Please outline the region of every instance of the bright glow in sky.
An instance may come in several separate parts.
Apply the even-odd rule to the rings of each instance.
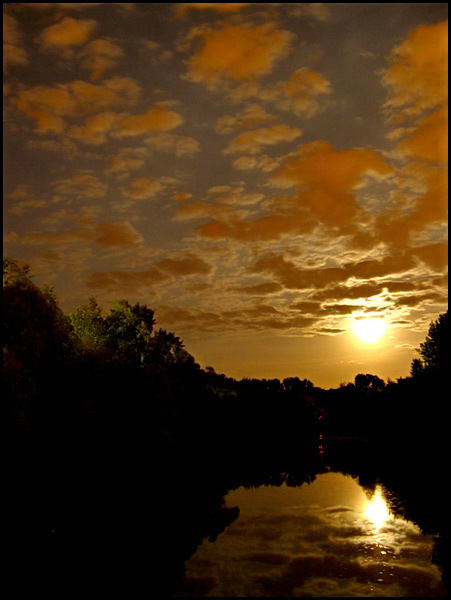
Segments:
[[[354,333],[360,340],[369,344],[375,343],[380,340],[385,333],[387,328],[385,323],[382,319],[374,318],[369,318],[367,319],[357,319],[352,326]]]
[[[424,340],[430,322],[447,308],[447,3],[203,3],[4,3],[4,254],[29,264],[38,284],[52,284],[64,310],[71,310],[94,296],[106,310],[119,297],[154,308],[158,326],[177,332],[200,364],[235,377],[302,377],[322,386],[335,386],[361,372],[396,378],[407,374],[418,343]],[[350,322],[375,313],[390,327],[373,350],[362,345],[349,330]]]

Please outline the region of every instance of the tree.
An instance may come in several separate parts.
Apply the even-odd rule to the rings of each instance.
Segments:
[[[152,331],[154,322],[153,311],[145,305],[136,304],[132,305],[126,300],[120,300],[113,303],[111,310],[105,319],[105,323],[107,342],[107,347],[119,358],[128,362],[142,364],[146,362],[152,351]]]
[[[28,266],[21,267],[11,259],[6,259],[3,264],[3,343],[8,352],[12,352],[28,367],[37,368],[45,363],[50,364],[63,358],[71,348],[70,323],[59,307],[53,288],[45,286],[41,289],[31,281]]]
[[[421,343],[417,351],[420,355],[422,359],[413,359],[411,367],[411,374],[414,376],[423,373],[440,373],[444,374],[446,369],[448,368],[450,356],[449,347],[448,311],[438,316],[438,320],[431,322],[425,342]]]
[[[375,375],[369,374],[358,374],[355,378],[355,386],[358,388],[362,388],[366,389],[370,388],[374,390],[379,391],[385,387],[385,383],[382,379]]]
[[[97,350],[105,346],[107,340],[105,323],[101,313],[101,310],[95,298],[91,297],[86,305],[81,306],[69,314],[69,316],[73,329],[75,335],[82,344],[85,349],[92,350]]]

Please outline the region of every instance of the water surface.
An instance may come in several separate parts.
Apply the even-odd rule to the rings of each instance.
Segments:
[[[294,487],[286,485],[251,488],[240,487],[226,495],[226,507],[239,507],[239,516],[213,543],[205,540],[186,564],[186,573],[179,595],[185,596],[238,597],[288,597],[293,596],[332,597],[343,596],[436,597],[447,596],[438,567],[431,562],[433,541],[431,536],[423,534],[417,525],[394,514],[390,509],[391,502],[386,489],[380,485],[366,490],[354,479],[341,473],[330,472],[319,475],[311,484]]]

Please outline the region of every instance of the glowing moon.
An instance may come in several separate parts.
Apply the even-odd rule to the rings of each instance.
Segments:
[[[355,321],[352,326],[352,329],[355,335],[362,341],[369,344],[379,341],[386,331],[387,327],[386,323],[381,318],[363,318]]]

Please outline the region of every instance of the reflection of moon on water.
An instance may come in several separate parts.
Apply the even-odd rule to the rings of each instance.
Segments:
[[[377,488],[375,494],[373,498],[369,503],[365,511],[365,515],[369,520],[373,522],[377,530],[382,526],[389,516],[388,510],[379,488]]]

